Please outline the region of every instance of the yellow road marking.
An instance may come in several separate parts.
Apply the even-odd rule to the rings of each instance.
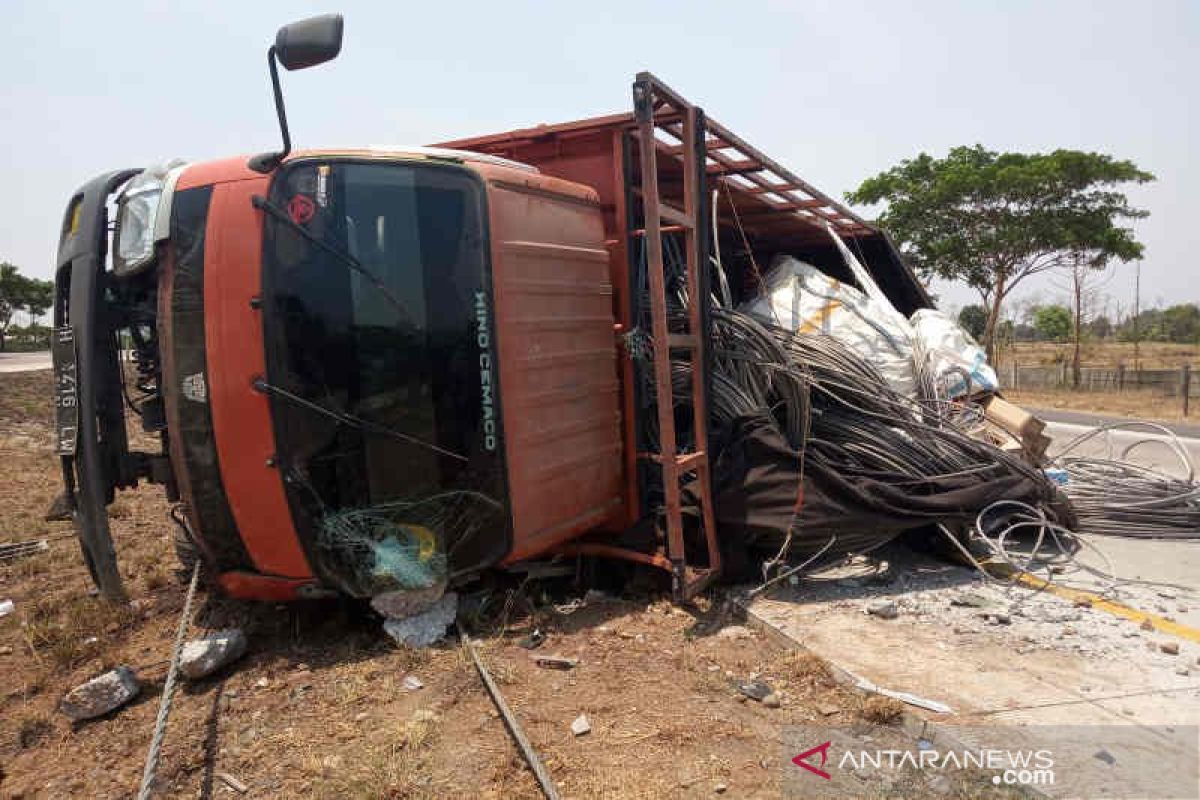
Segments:
[[[1087,601],[1091,607],[1139,623],[1149,621],[1157,631],[1194,642],[1200,643],[1200,629],[1179,623],[1157,615],[1148,613],[1088,591],[1063,586],[1014,569],[1004,564],[989,563],[985,565],[989,572],[999,577],[1011,578],[1022,584],[1038,590],[1044,590],[1074,602]]]

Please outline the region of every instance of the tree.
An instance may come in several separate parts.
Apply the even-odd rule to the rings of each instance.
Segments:
[[[6,337],[16,312],[21,309],[27,310],[30,314],[31,325],[35,318],[45,313],[53,302],[53,286],[51,282],[34,279],[21,275],[17,267],[11,263],[3,262],[0,266],[0,353],[5,350]]]
[[[1055,341],[1065,341],[1071,333],[1073,321],[1071,311],[1062,305],[1039,306],[1034,313],[1034,328],[1043,338]]]
[[[1003,301],[1020,282],[1032,275],[1082,259],[1097,269],[1113,260],[1126,261],[1140,257],[1143,247],[1121,221],[1146,217],[1148,212],[1130,206],[1125,195],[1114,188],[1121,183],[1148,183],[1155,177],[1132,164],[1103,154],[1064,150],[1043,154],[997,153],[976,145],[955,147],[942,159],[923,153],[867,180],[846,196],[851,202],[863,204],[888,203],[878,222],[897,240],[902,252],[919,274],[966,282],[978,291],[988,314],[981,343],[992,357],[993,341]]]
[[[52,307],[54,299],[54,285],[52,281],[28,278],[24,307],[29,316],[29,323],[31,327]]]
[[[987,310],[977,304],[964,306],[959,313],[958,318],[959,325],[978,341],[982,339],[987,321]]]
[[[1072,328],[1071,332],[1072,352],[1071,363],[1073,388],[1078,389],[1081,382],[1081,358],[1082,340],[1086,322],[1094,315],[1101,287],[1111,279],[1111,272],[1102,272],[1093,268],[1082,253],[1076,255],[1069,269],[1069,279],[1066,285],[1072,304]]]

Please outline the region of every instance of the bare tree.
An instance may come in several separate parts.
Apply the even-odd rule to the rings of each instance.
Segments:
[[[1072,315],[1072,329],[1071,340],[1072,348],[1071,363],[1072,387],[1078,389],[1081,382],[1081,349],[1084,327],[1094,315],[1103,295],[1102,289],[1112,280],[1113,270],[1098,268],[1085,252],[1074,253],[1066,270],[1067,274],[1065,282],[1054,282],[1057,287],[1067,293],[1070,300]]]

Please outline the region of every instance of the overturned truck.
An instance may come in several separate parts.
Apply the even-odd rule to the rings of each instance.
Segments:
[[[854,549],[915,526],[969,519],[998,495],[1051,500],[1053,491],[1038,472],[986,445],[947,428],[918,401],[891,392],[870,365],[808,327],[777,325],[744,311],[763,291],[766,265],[790,256],[849,286],[867,279],[906,317],[931,302],[884,234],[750,145],[648,73],[637,75],[629,113],[414,147],[291,151],[275,63],[293,70],[330,60],[340,49],[341,17],[324,17],[285,27],[268,55],[285,146],[278,153],[110,172],[82,185],[67,204],[58,252],[54,352],[59,450],[68,501],[87,563],[102,593],[117,599],[123,592],[106,511],[116,492],[149,480],[165,486],[186,556],[201,558],[213,583],[236,597],[279,600],[336,593],[436,592],[491,567],[537,557],[575,554],[629,559],[668,570],[678,597],[694,595],[754,545],[815,550]],[[126,416],[139,423],[152,452],[131,450]],[[849,385],[842,370],[859,370],[865,383]]]

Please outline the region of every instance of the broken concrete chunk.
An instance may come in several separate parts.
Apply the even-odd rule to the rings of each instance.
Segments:
[[[754,634],[749,628],[739,625],[732,625],[721,628],[716,634],[717,638],[726,639],[746,639],[753,638]]]
[[[247,638],[241,629],[226,629],[213,632],[203,637],[189,641],[183,647],[179,668],[184,677],[190,680],[199,680],[212,674],[244,655],[247,649]]]
[[[949,603],[953,606],[976,608],[984,608],[994,606],[995,602],[976,592],[963,592],[951,598]]]
[[[450,592],[444,595],[428,609],[420,613],[404,618],[387,618],[384,623],[385,632],[399,644],[414,647],[427,647],[444,637],[447,627],[454,621],[457,614],[457,594]]]
[[[591,731],[591,726],[586,714],[580,714],[571,724],[571,731],[576,737],[584,735]]]
[[[62,700],[60,706],[63,713],[74,721],[86,720],[102,716],[126,704],[140,692],[140,684],[132,669],[127,666],[120,666],[94,678],[70,691]]]
[[[877,601],[868,605],[866,610],[868,614],[885,619],[895,619],[899,614],[897,604],[892,601]]]
[[[424,685],[422,681],[414,675],[407,675],[402,681],[402,688],[410,692],[422,689]]]
[[[390,618],[404,618],[421,613],[433,607],[445,593],[445,582],[440,582],[435,585],[423,588],[400,590],[378,594],[371,598],[371,605],[378,613]]]
[[[10,614],[14,611],[15,607],[14,603],[11,599],[0,601],[0,618],[1,618]]]
[[[766,683],[760,680],[737,681],[735,685],[739,692],[747,697],[761,702],[769,695],[773,693],[772,687]]]

